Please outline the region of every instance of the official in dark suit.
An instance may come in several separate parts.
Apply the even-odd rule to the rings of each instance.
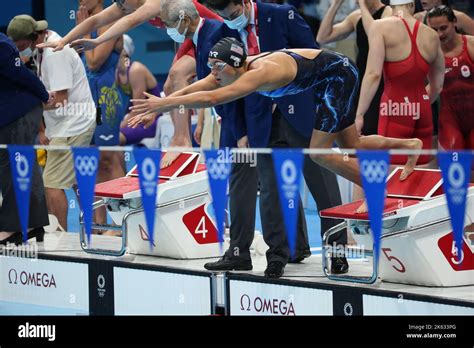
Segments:
[[[43,103],[50,101],[50,95],[39,79],[22,63],[19,52],[14,42],[4,34],[0,32],[0,144],[34,145],[42,119]],[[0,204],[0,245],[5,245],[9,243],[21,243],[22,238],[19,214],[14,188],[9,155],[7,149],[0,149],[0,190],[3,200]],[[41,171],[35,160],[32,170],[30,205],[30,211],[28,223],[28,239],[36,237],[37,241],[41,241],[44,235],[43,227],[49,224],[48,214]],[[26,47],[21,53],[25,56],[29,55],[25,51],[32,52]]]
[[[214,263],[209,263],[204,266],[210,270],[247,270],[252,268],[249,249],[252,242],[255,223],[255,200],[258,182],[260,179],[260,208],[264,240],[269,246],[267,253],[268,266],[264,275],[271,277],[280,277],[289,258],[289,251],[280,207],[276,180],[271,155],[259,155],[256,170],[248,164],[234,164],[230,181],[231,238],[230,247],[222,259]],[[223,121],[222,138],[235,138],[240,146],[261,147],[281,147],[308,148],[314,123],[316,102],[311,92],[306,92],[295,96],[280,98],[274,100],[255,94],[246,97],[243,105],[236,107],[234,111],[243,109],[243,113],[235,112],[224,116]],[[208,0],[207,4],[225,19],[225,25],[217,29],[210,41],[216,42],[223,37],[235,37],[245,45],[249,55],[287,48],[317,48],[311,29],[292,6],[268,4],[247,0]],[[339,188],[334,174],[316,164],[309,157],[305,159],[303,172],[307,184],[320,210],[341,204]],[[301,203],[297,229],[297,248],[295,262],[301,261],[310,254],[308,243],[304,211]],[[345,273],[348,268],[346,259],[333,259],[332,268],[333,273]],[[334,220],[324,220],[321,227],[322,234],[340,221]],[[347,235],[342,233],[333,240],[338,244],[347,244]]]

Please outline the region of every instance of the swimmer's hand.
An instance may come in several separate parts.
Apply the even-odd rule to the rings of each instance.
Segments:
[[[39,44],[36,47],[40,49],[51,48],[53,48],[53,52],[60,51],[65,47],[68,43],[61,39],[61,40],[47,42]]]
[[[144,114],[160,112],[164,107],[166,98],[161,98],[153,95],[146,92],[143,92],[146,98],[147,99],[132,99],[133,106],[129,109],[136,114]]]
[[[129,109],[134,113],[138,115],[131,118],[128,123],[129,127],[135,128],[141,124],[146,128],[152,125],[157,116],[160,112],[160,107],[162,107],[164,98],[160,98],[146,92],[143,93],[148,99],[132,99],[133,106]]]
[[[76,40],[71,43],[71,47],[75,49],[78,53],[82,53],[82,52],[95,49],[100,43],[99,43],[97,39],[80,39]]]
[[[128,126],[131,128],[135,128],[141,125],[146,129],[150,127],[154,122],[156,118],[157,114],[149,114],[141,116],[140,115],[133,117],[129,119]]]

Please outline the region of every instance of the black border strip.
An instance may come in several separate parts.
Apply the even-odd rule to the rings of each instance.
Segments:
[[[226,315],[231,316],[230,296],[230,283],[229,274],[227,271],[224,275],[224,284],[225,290],[224,288],[225,294],[225,311]]]

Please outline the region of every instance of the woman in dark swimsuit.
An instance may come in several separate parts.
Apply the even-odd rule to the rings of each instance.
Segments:
[[[357,55],[356,64],[359,71],[359,76],[364,76],[366,69],[369,51],[369,46],[367,33],[371,23],[375,20],[387,17],[392,15],[391,7],[385,5],[379,0],[359,0],[359,9],[350,13],[341,23],[333,24],[338,10],[344,1],[342,0],[333,0],[329,9],[325,15],[317,36],[317,41],[321,44],[326,44],[344,39],[354,32],[356,33]],[[383,81],[381,81],[378,91],[371,104],[369,109],[364,116],[364,125],[361,131],[361,135],[370,135],[377,134],[380,101],[383,91]]]

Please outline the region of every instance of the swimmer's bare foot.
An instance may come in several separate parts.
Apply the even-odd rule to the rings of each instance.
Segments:
[[[111,230],[107,230],[102,233],[102,236],[109,236],[118,237],[122,237],[122,231]]]
[[[416,166],[420,154],[413,154],[408,156],[408,159],[402,172],[400,176],[400,180],[403,181],[407,179],[410,174],[412,174]],[[412,150],[420,150],[423,148],[423,144],[421,140],[419,139],[414,138],[407,141],[407,149]]]
[[[364,199],[362,204],[355,210],[355,214],[364,214],[368,213],[368,210],[367,199]],[[389,191],[385,190],[384,197],[384,203],[385,201],[386,196],[387,198],[388,192]]]
[[[161,160],[160,167],[163,168],[169,167],[180,155],[182,153],[171,151],[167,151],[163,156]],[[190,139],[186,139],[184,138],[180,139],[176,139],[174,136],[172,140],[171,139],[170,147],[176,147],[191,148],[192,146]]]
[[[356,209],[355,213],[358,214],[363,214],[368,213],[368,208],[366,199],[364,199],[362,204]]]
[[[15,232],[0,232],[0,242],[4,241],[11,237],[14,233]]]

